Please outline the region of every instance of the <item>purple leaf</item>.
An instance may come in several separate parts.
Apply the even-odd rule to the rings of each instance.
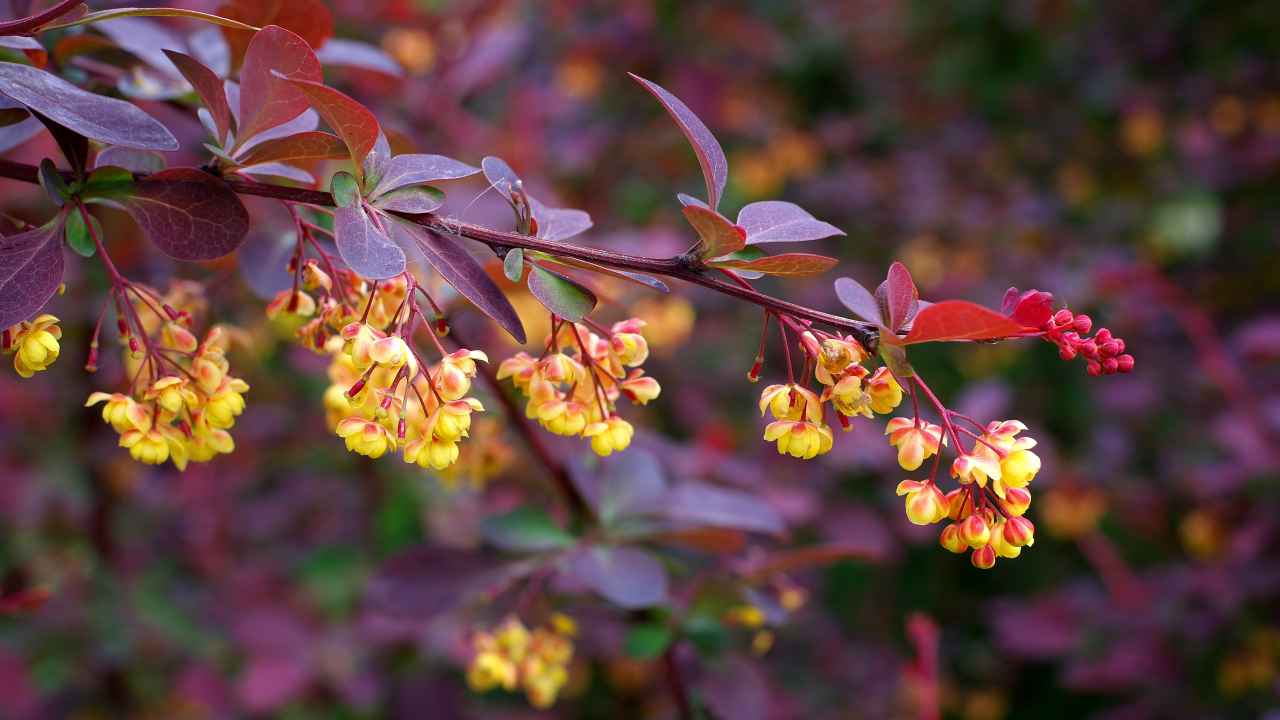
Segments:
[[[406,263],[405,253],[375,222],[373,218],[359,205],[348,208],[336,208],[334,216],[335,239],[338,251],[344,262],[353,270],[366,278],[375,280],[393,277],[405,271]]]
[[[296,236],[292,233],[272,233],[255,230],[239,248],[237,257],[240,274],[254,294],[261,298],[269,300],[279,292],[290,288],[292,284],[292,274],[288,272],[287,267],[295,248]]]
[[[365,176],[365,182],[376,184],[382,176],[391,157],[391,149],[385,133],[380,130],[378,136],[372,149],[363,162],[363,168]]]
[[[545,256],[538,259],[543,265],[550,263],[593,273],[602,274],[639,285],[648,289],[664,293],[670,292],[668,286],[661,280],[644,274],[618,270],[586,261],[573,258]]]
[[[377,198],[372,204],[376,207],[384,210],[412,214],[423,214],[433,212],[439,209],[445,203],[445,194],[436,188],[428,186],[410,186],[391,191]]]
[[[262,132],[240,144],[233,154],[234,157],[240,157],[256,146],[266,141],[317,130],[320,124],[320,116],[313,110],[308,108],[304,113],[290,121]],[[237,86],[233,83],[227,83],[228,97],[232,108],[237,107]]]
[[[61,243],[55,240],[61,236],[62,222],[53,221],[45,225],[14,235],[0,237],[0,328],[6,328],[28,319],[43,307],[54,294],[62,280],[64,260]]]
[[[134,173],[145,174],[159,173],[165,169],[166,163],[165,157],[158,152],[113,146],[104,149],[98,152],[94,160],[94,168],[109,166],[120,167]]]
[[[263,131],[294,119],[309,108],[308,98],[288,80],[319,82],[323,79],[321,66],[307,41],[295,33],[278,26],[267,26],[254,35],[247,48],[241,72],[239,141],[242,143]]]
[[[194,58],[182,53],[173,51],[164,51],[169,59],[186,80],[191,84],[201,99],[213,119],[217,134],[216,140],[218,144],[226,143],[230,132],[232,116],[223,79],[212,70]]]
[[[61,125],[82,135],[109,144],[142,149],[175,150],[179,147],[177,140],[164,126],[131,103],[84,91],[56,76],[30,66],[0,61],[0,87],[5,95]]]
[[[601,523],[607,525],[618,519],[657,512],[667,491],[667,484],[662,466],[652,453],[638,448],[625,453],[618,454],[606,460],[593,460],[594,467],[573,466],[571,476],[575,485],[584,496]]]
[[[510,564],[492,556],[467,551],[428,546],[422,546],[404,552],[388,560],[369,582],[366,605],[372,612],[386,616],[403,618],[424,624],[440,613],[445,612],[479,595],[497,593],[535,567],[526,563]]]
[[[567,561],[565,570],[573,579],[594,590],[602,596],[621,607],[629,609],[649,607],[661,604],[667,600],[667,573],[661,562],[650,553],[635,548],[596,546],[573,554]]]
[[[44,125],[35,117],[29,117],[24,120],[15,124],[0,127],[0,152],[6,152],[24,143],[39,134]]]
[[[160,23],[140,17],[120,17],[115,19],[101,21],[95,24],[95,28],[107,36],[119,47],[135,56],[147,64],[171,76],[180,71],[167,55],[172,51],[184,52],[187,48],[182,38]]]
[[[716,209],[727,181],[728,168],[727,161],[721,146],[703,122],[678,98],[662,87],[633,73],[628,74],[644,86],[665,108],[681,129],[692,146],[703,173],[707,190],[707,203],[710,209]]]
[[[367,43],[331,37],[317,52],[317,56],[324,65],[335,65],[351,67],[378,72],[394,77],[403,77],[403,69],[393,58],[376,46]]]
[[[460,245],[449,239],[419,226],[392,222],[393,231],[416,245],[425,256],[429,264],[459,293],[496,322],[520,344],[526,343],[526,335],[518,315],[505,295],[480,264]]]
[[[773,508],[755,496],[743,491],[719,487],[699,482],[690,481],[671,489],[665,503],[668,519],[692,527],[726,527],[778,535],[785,532],[783,520]]]
[[[445,156],[424,154],[403,154],[392,157],[383,167],[383,174],[371,196],[374,197],[405,186],[427,184],[435,181],[460,179],[479,173],[480,169]]]
[[[818,220],[801,207],[792,203],[780,201],[763,201],[749,204],[742,208],[737,217],[737,223],[747,231],[747,245],[778,242],[797,242],[821,239],[845,233],[831,224]]]
[[[495,156],[488,156],[482,159],[482,170],[490,185],[499,191],[510,201],[512,189],[520,185],[520,178],[510,166],[503,160]]]
[[[677,198],[682,206],[696,206],[708,209],[710,209],[706,203],[702,200],[683,193],[677,193]]]
[[[764,274],[784,276],[805,276],[823,273],[835,266],[839,262],[834,258],[808,253],[784,253],[747,260],[740,260],[732,258],[715,261],[712,266],[743,271],[752,271]]]
[[[593,224],[589,214],[582,210],[565,208],[552,208],[544,205],[530,196],[529,200],[538,229],[538,236],[546,240],[559,241],[581,234],[591,228]]]
[[[871,293],[863,286],[850,278],[845,277],[836,279],[834,285],[837,296],[840,302],[853,313],[865,321],[878,324],[885,324],[881,317],[879,304]]]
[[[43,45],[33,37],[23,36],[0,36],[0,47],[26,51],[27,50],[44,51]]]
[[[124,200],[125,208],[152,241],[164,252],[177,260],[190,261],[212,260],[229,254],[241,244],[249,228],[249,215],[239,198],[223,181],[197,169],[189,168],[175,168],[137,180],[133,194]]]

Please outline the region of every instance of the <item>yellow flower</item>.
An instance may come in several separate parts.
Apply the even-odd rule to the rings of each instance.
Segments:
[[[592,423],[583,430],[583,436],[590,438],[593,451],[602,457],[610,455],[614,452],[625,450],[629,446],[634,434],[634,428],[630,423],[614,415],[603,422]]]
[[[155,402],[162,408],[172,414],[177,414],[184,406],[194,410],[199,401],[194,391],[187,387],[188,380],[174,376],[167,376],[157,379],[146,392],[143,399]]]
[[[56,361],[60,353],[60,346],[58,340],[62,337],[57,317],[44,313],[31,321],[18,324],[16,331],[11,328],[11,349],[15,353],[14,366],[17,373],[24,378],[30,378],[36,373],[46,369]]]
[[[476,360],[488,362],[487,356],[483,351],[462,349],[443,357],[432,373],[439,393],[447,401],[456,400],[463,397],[470,391],[471,381],[477,374]]]
[[[643,370],[637,369],[631,372],[628,378],[619,382],[619,389],[632,402],[639,405],[644,405],[658,397],[661,391],[660,385],[654,378],[645,376]]]
[[[766,618],[764,612],[754,605],[746,604],[732,606],[725,611],[723,619],[726,624],[752,629],[760,628],[765,624]]]
[[[122,434],[131,430],[145,428],[151,426],[151,413],[149,408],[139,404],[131,397],[119,393],[109,394],[101,392],[94,392],[89,396],[84,407],[89,407],[101,402],[105,402],[102,412],[103,419],[110,424],[117,432]]]
[[[947,516],[947,500],[934,483],[911,480],[904,480],[896,487],[896,495],[905,496],[906,513],[911,523],[919,525],[928,525],[939,521]]]
[[[518,676],[516,664],[496,652],[482,652],[476,654],[471,663],[467,673],[467,681],[470,688],[477,692],[484,692],[499,687],[508,690],[514,690],[517,686]]]
[[[629,367],[635,367],[643,364],[649,355],[649,349],[646,341],[639,331],[647,323],[637,318],[627,320],[616,323],[611,327],[611,335],[609,339],[610,350],[617,358],[620,363]]]
[[[314,299],[307,292],[286,290],[278,293],[266,307],[266,316],[273,321],[285,317],[291,318],[296,322],[314,315],[317,307]]]
[[[361,418],[347,418],[339,423],[336,430],[337,434],[345,439],[347,450],[372,458],[380,457],[397,444],[393,434],[379,423]]]
[[[843,373],[852,365],[860,364],[867,356],[866,351],[856,339],[850,337],[846,338],[827,338],[821,341],[818,351],[818,361],[815,367],[815,378],[824,385],[834,385]]]
[[[398,370],[407,363],[411,364],[408,370],[412,373],[417,368],[413,361],[412,352],[403,338],[398,336],[389,336],[377,339],[368,347],[368,356],[370,361],[382,368],[393,370]]]
[[[344,327],[341,332],[341,336],[344,343],[343,352],[351,357],[354,366],[361,374],[374,362],[370,354],[375,342],[384,338],[385,334],[366,323],[360,322],[353,322]]]
[[[549,665],[544,669],[540,668],[530,672],[524,681],[524,686],[529,703],[538,709],[546,709],[553,705],[560,691],[568,680],[567,669],[562,665]]]
[[[1001,480],[1001,468],[998,458],[986,448],[979,445],[972,454],[960,454],[953,462],[950,474],[962,484],[971,484],[975,483],[980,487],[985,488],[988,480]]]
[[[847,417],[861,416],[869,418],[873,416],[870,396],[863,392],[863,380],[867,374],[866,370],[860,366],[854,366],[835,383],[825,388],[821,397],[822,401],[831,401],[837,412]]]
[[[500,363],[497,372],[497,378],[501,380],[510,377],[517,388],[524,392],[528,392],[529,385],[536,372],[538,361],[527,353],[522,351]]]
[[[904,470],[913,471],[919,468],[925,460],[938,452],[940,443],[943,443],[942,428],[938,425],[922,421],[917,423],[911,419],[903,417],[895,417],[887,423],[885,433],[889,438],[890,444],[898,448],[898,462]]]
[[[867,392],[870,397],[871,408],[876,413],[885,414],[891,411],[899,405],[903,396],[903,390],[887,367],[880,367],[867,382]]]
[[[830,450],[833,444],[833,435],[830,427],[820,421],[796,420],[778,420],[765,427],[764,439],[771,442],[776,441],[779,454],[785,454],[801,459],[811,459]]]
[[[483,412],[483,407],[479,401],[474,398],[466,398],[442,404],[434,413],[428,421],[426,434],[433,434],[437,439],[452,442],[468,435],[472,420],[471,416],[472,412]]]
[[[232,427],[235,422],[235,418],[243,412],[245,405],[243,394],[248,391],[249,387],[244,381],[238,378],[227,378],[214,394],[210,396],[206,402],[202,413],[211,427],[225,429]]]
[[[544,403],[537,409],[537,418],[544,427],[555,434],[567,436],[579,435],[583,432],[588,423],[589,408],[586,404],[574,399],[559,399]]]
[[[136,460],[146,464],[157,465],[163,463],[169,459],[170,451],[169,441],[157,430],[153,429],[145,431],[136,429],[128,431],[121,435],[119,442],[120,446],[129,449],[131,456]]]
[[[763,417],[767,409],[777,421],[806,419],[812,423],[820,423],[822,419],[821,399],[813,392],[794,383],[786,385],[772,385],[764,388],[758,406]]]
[[[460,450],[457,442],[437,439],[429,436],[424,436],[408,443],[405,447],[403,456],[406,463],[415,463],[425,469],[444,470],[456,462],[460,454]]]
[[[1035,453],[1029,450],[1015,450],[1004,457],[1000,462],[1001,480],[1006,488],[1023,488],[1033,479],[1040,469],[1041,461]]]

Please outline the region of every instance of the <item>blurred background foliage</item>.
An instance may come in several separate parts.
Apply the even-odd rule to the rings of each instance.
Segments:
[[[615,287],[608,317],[645,316],[664,395],[639,420],[638,450],[658,453],[672,474],[735,483],[769,499],[792,527],[792,540],[855,543],[863,557],[795,575],[810,599],[761,655],[741,631],[715,631],[727,651],[707,663],[706,701],[723,717],[914,718],[919,701],[917,658],[937,630],[942,707],[947,718],[1275,718],[1280,660],[1280,491],[1280,202],[1280,14],[1270,2],[816,0],[790,2],[336,0],[336,34],[377,45],[404,67],[404,77],[341,67],[328,80],[374,108],[400,147],[460,157],[504,156],[541,196],[590,211],[597,227],[583,242],[660,257],[688,245],[672,194],[699,188],[698,168],[679,133],[624,71],[650,76],[690,103],[726,145],[731,172],[725,209],[773,196],[793,200],[849,233],[814,249],[842,259],[830,278],[765,282],[766,290],[823,309],[838,310],[829,281],[841,273],[872,284],[894,258],[907,262],[927,299],[959,297],[996,305],[1007,285],[1048,290],[1126,338],[1139,366],[1133,375],[1091,379],[1042,343],[914,348],[912,360],[950,404],[977,417],[1018,417],[1042,443],[1045,462],[1030,515],[1042,530],[1034,548],[986,573],[936,547],[936,533],[908,525],[892,489],[902,477],[879,430],[864,423],[814,463],[782,459],[763,441],[746,375],[758,340],[759,310],[685,287],[664,298]],[[131,464],[82,398],[120,377],[110,362],[93,378],[77,366],[105,287],[97,269],[83,263],[53,310],[66,319],[65,361],[31,382],[0,373],[0,588],[7,594],[48,590],[45,604],[0,615],[0,717],[251,717],[320,718],[531,716],[521,699],[467,696],[462,678],[464,619],[392,624],[364,602],[385,558],[409,546],[474,547],[481,517],[525,503],[555,504],[519,439],[496,424],[491,477],[441,479],[348,454],[323,426],[323,361],[283,342],[233,264],[176,269],[132,241],[128,219],[105,216],[120,261],[159,286],[175,273],[207,283],[210,319],[242,325],[251,341],[233,359],[253,388],[234,454],[181,475]],[[671,715],[656,661],[627,656],[622,618],[590,607],[573,610],[584,630],[570,686],[553,713],[583,718]],[[501,226],[499,206],[462,188],[451,192],[454,214]],[[457,331],[496,360],[515,350],[482,322],[461,317]],[[4,211],[29,218],[44,212],[37,189],[6,185]],[[198,148],[199,126],[159,102],[146,107]],[[46,137],[9,155],[30,161],[55,153]],[[538,338],[533,301],[517,302]]]

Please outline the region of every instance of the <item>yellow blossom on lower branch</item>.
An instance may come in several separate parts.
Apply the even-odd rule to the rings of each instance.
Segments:
[[[833,445],[833,434],[831,428],[824,423],[817,423],[805,420],[780,420],[769,424],[764,431],[764,440],[777,443],[778,454],[784,454],[801,459],[811,459],[829,451]]]
[[[511,617],[491,631],[476,631],[472,637],[472,657],[466,674],[469,687],[476,692],[486,692],[500,688],[507,691],[523,690],[532,706],[545,709],[552,706],[568,680],[568,666],[573,656],[572,626],[554,617],[548,624],[530,631],[519,619]]]
[[[0,344],[0,348],[6,353],[14,354],[14,369],[22,378],[29,378],[38,372],[44,371],[56,361],[60,354],[61,329],[58,325],[58,317],[44,313],[32,320],[20,323],[3,331],[3,340]]]

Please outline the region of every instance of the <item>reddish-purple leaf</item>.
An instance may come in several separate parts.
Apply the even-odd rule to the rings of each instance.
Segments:
[[[423,214],[433,212],[442,207],[445,201],[445,193],[431,186],[410,186],[394,190],[380,196],[371,203],[376,207],[389,211],[411,214]]]
[[[238,196],[221,180],[199,170],[191,168],[174,168],[138,180],[131,195],[124,199],[124,207],[152,241],[164,252],[177,260],[190,261],[212,260],[233,252],[243,241],[249,226],[248,213]]]
[[[52,221],[46,225],[13,235],[0,237],[0,328],[6,328],[28,319],[41,309],[54,294],[62,280],[64,257],[60,238],[63,224],[59,221]]]
[[[425,154],[401,154],[391,158],[382,166],[382,175],[371,195],[373,197],[407,186],[426,184],[438,181],[459,179],[479,173],[480,169],[445,156]]]
[[[109,166],[119,167],[140,174],[153,174],[163,171],[166,167],[166,161],[164,156],[156,151],[140,150],[115,146],[105,148],[98,152],[94,160],[94,168]]]
[[[683,214],[700,237],[700,245],[699,256],[703,258],[717,258],[743,249],[746,244],[746,235],[745,231],[714,210],[693,205],[683,207]]]
[[[341,139],[334,135],[320,131],[311,131],[280,138],[270,139],[256,144],[237,160],[246,166],[272,162],[286,162],[304,160],[333,159],[342,158],[347,155],[347,148]]]
[[[712,263],[716,267],[747,270],[774,275],[803,276],[823,273],[835,266],[839,261],[834,258],[806,253],[788,253],[747,260],[723,260]]]
[[[881,313],[888,322],[887,327],[896,332],[904,327],[913,317],[917,311],[919,294],[909,272],[903,263],[895,261],[889,268],[887,279],[877,288],[876,298],[881,309]]]
[[[565,571],[572,579],[592,589],[618,606],[629,609],[649,607],[664,603],[667,599],[667,573],[661,562],[651,554],[640,549],[625,547],[595,546],[573,554],[566,562]]]
[[[503,160],[495,156],[486,156],[482,161],[482,170],[490,185],[500,192],[506,199],[510,200],[512,189],[520,185],[520,178],[510,166]]]
[[[168,56],[168,52],[173,51],[183,52],[187,49],[186,44],[182,37],[168,27],[157,22],[141,17],[115,16],[115,19],[104,18],[95,23],[95,29],[107,36],[120,48],[130,53],[150,67],[162,71],[164,75],[171,77],[180,71]]]
[[[84,91],[54,75],[30,66],[0,61],[0,92],[34,111],[79,134],[109,144],[143,149],[176,150],[179,146],[177,140],[164,126],[131,103]]]
[[[763,201],[749,204],[743,207],[737,216],[737,224],[746,230],[747,245],[778,242],[797,242],[815,240],[846,234],[841,230],[828,223],[818,220],[801,207],[790,202],[776,201]]]
[[[406,266],[406,257],[404,252],[361,206],[357,205],[349,208],[335,208],[334,225],[337,250],[342,258],[352,270],[369,279],[384,279],[398,275],[404,271]]]
[[[879,304],[874,296],[863,286],[850,278],[845,277],[836,279],[834,286],[838,298],[843,305],[860,318],[868,322],[884,325],[885,320],[881,316]]]
[[[991,340],[1019,335],[1032,329],[1009,317],[971,302],[959,300],[950,300],[932,304],[922,309],[914,319],[911,330],[904,340],[907,344],[935,341],[962,340]]]
[[[773,508],[754,495],[738,490],[719,487],[699,482],[690,481],[671,489],[665,503],[667,516],[671,521],[689,527],[725,527],[779,535],[785,532],[783,520]]]
[[[320,116],[346,144],[355,167],[360,171],[363,167],[363,161],[376,144],[381,130],[376,117],[365,107],[350,97],[319,82],[292,80],[292,84],[300,90]]]
[[[165,53],[184,78],[191,84],[210,113],[217,131],[216,139],[219,144],[226,143],[231,128],[232,116],[223,79],[212,70],[191,56],[179,52],[166,50]]]
[[[351,67],[378,72],[394,77],[401,77],[404,71],[398,62],[378,47],[367,43],[331,37],[316,53],[324,65],[330,66],[334,65]]]
[[[323,78],[321,65],[305,39],[290,31],[278,26],[267,26],[255,34],[246,51],[240,77],[239,143],[243,143],[263,131],[278,126],[301,115],[309,106],[309,99],[292,81],[321,82]]]
[[[252,26],[264,28],[269,25],[280,26],[304,38],[311,48],[321,48],[333,34],[333,16],[327,5],[321,0],[231,0],[217,8],[216,15]],[[223,26],[223,30],[234,65],[238,67],[254,37],[254,33]]]
[[[845,559],[855,559],[868,561],[877,559],[877,555],[866,547],[855,543],[836,542],[832,543],[778,551],[754,559],[748,564],[741,568],[742,574],[748,577],[761,580],[778,573],[792,573],[803,570],[827,565]]]
[[[1002,312],[1024,325],[1034,328],[1041,328],[1050,320],[1053,314],[1053,294],[1032,289],[1021,293],[1016,287],[1010,287],[1006,292],[1002,305]]]
[[[707,204],[712,209],[716,209],[727,181],[728,169],[727,161],[722,148],[706,125],[678,98],[662,87],[633,73],[628,73],[631,77],[644,86],[665,108],[681,129],[692,146],[703,173],[707,190]]]
[[[496,556],[435,546],[421,546],[401,553],[387,561],[371,579],[366,599],[367,609],[376,614],[425,624],[435,616],[467,602],[475,597],[499,592],[520,577],[536,567],[529,563],[506,563]]]
[[[545,205],[530,196],[529,201],[534,217],[537,223],[538,237],[548,240],[559,241],[578,235],[590,229],[593,225],[590,215],[582,210],[566,208],[553,208]]]
[[[552,313],[571,322],[579,322],[595,308],[598,300],[591,291],[566,276],[547,269],[531,262],[527,281],[530,292]]]
[[[15,124],[0,127],[0,152],[5,152],[24,143],[37,135],[44,127],[36,117],[29,117]]]
[[[269,231],[256,225],[237,252],[237,265],[246,284],[257,297],[269,300],[278,293],[292,287],[293,276],[287,269],[296,246],[296,234],[292,232]]]
[[[526,343],[526,335],[518,315],[503,292],[484,269],[466,250],[454,241],[419,226],[392,222],[393,233],[415,244],[425,256],[429,264],[459,293],[496,322],[520,344]]]
[[[617,520],[654,513],[661,509],[667,488],[667,484],[662,466],[655,455],[643,449],[633,449],[628,452],[615,455],[606,461],[593,461],[592,466],[586,467],[580,463],[571,464],[571,479],[603,525],[608,526]]]

